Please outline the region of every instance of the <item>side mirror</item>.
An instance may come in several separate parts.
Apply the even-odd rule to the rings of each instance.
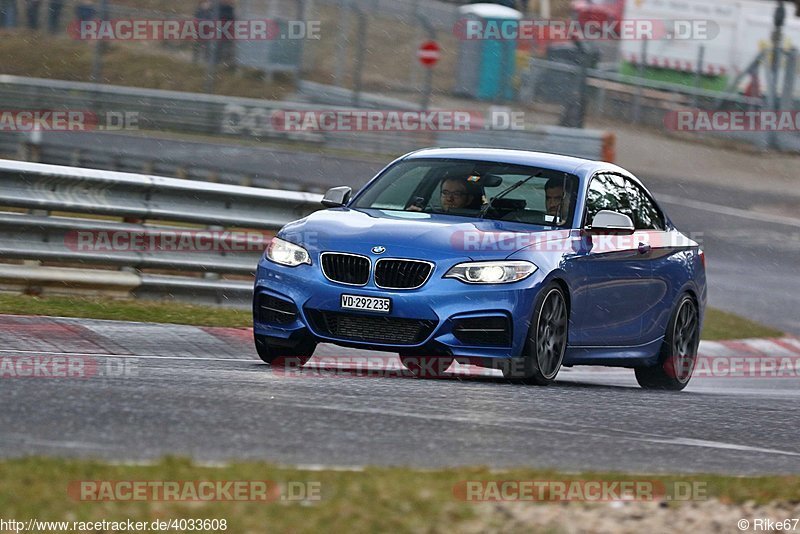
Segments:
[[[348,202],[349,202],[352,190],[349,186],[340,186],[328,190],[324,196],[321,202],[325,207],[329,208],[342,207]]]
[[[595,216],[587,230],[596,233],[607,233],[632,234],[635,230],[633,223],[630,217],[624,214],[608,210],[601,210]]]

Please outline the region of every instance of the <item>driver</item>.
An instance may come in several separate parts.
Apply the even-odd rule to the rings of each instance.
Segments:
[[[473,184],[468,182],[466,178],[449,177],[444,179],[441,185],[441,203],[442,211],[447,212],[454,210],[465,209],[479,209],[482,203],[482,196],[474,191]],[[405,209],[409,211],[423,211],[425,208],[416,203],[413,203]]]

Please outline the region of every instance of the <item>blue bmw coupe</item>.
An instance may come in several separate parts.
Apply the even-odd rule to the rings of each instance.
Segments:
[[[696,359],[707,294],[704,255],[698,244],[679,232],[642,183],[630,173],[612,164],[550,154],[500,149],[425,149],[398,158],[353,196],[349,187],[332,188],[323,199],[324,209],[285,226],[272,241],[258,265],[254,297],[254,334],[258,355],[267,363],[290,357],[305,364],[320,342],[398,353],[404,365],[417,375],[438,375],[455,361],[502,370],[507,379],[542,385],[552,383],[562,366],[601,365],[633,368],[642,388],[682,390],[690,380]]]

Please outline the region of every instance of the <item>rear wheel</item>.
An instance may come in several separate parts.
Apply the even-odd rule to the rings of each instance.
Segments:
[[[266,336],[255,335],[254,338],[256,350],[261,360],[266,363],[272,365],[283,365],[290,364],[294,366],[301,367],[312,357],[317,345],[313,338],[305,338],[293,347],[288,347],[274,344],[270,344]]]
[[[503,371],[505,377],[518,382],[540,385],[547,385],[553,382],[561,367],[567,344],[568,328],[568,309],[565,296],[560,286],[555,281],[542,290],[537,298],[532,319],[522,357],[512,359]]]
[[[401,353],[400,356],[401,363],[414,375],[421,378],[437,378],[442,377],[453,362],[454,358],[447,356],[417,356]]]
[[[662,345],[659,362],[656,366],[635,368],[636,380],[642,388],[679,391],[685,388],[692,376],[697,358],[700,334],[699,310],[693,298],[687,294],[681,298],[669,322],[664,341]]]

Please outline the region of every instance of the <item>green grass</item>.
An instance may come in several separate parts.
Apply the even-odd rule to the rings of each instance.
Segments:
[[[696,82],[696,77],[695,73],[689,72],[684,72],[661,68],[648,67],[644,69],[644,78],[650,80],[684,85],[693,87]],[[699,88],[714,91],[725,91],[729,83],[728,77],[724,76],[716,76],[702,75],[699,80]],[[639,77],[639,71],[638,66],[624,61],[620,66],[620,73],[627,76],[635,77]]]
[[[705,321],[702,335],[702,339],[709,340],[741,339],[752,338],[779,337],[785,334],[779,330],[765,326],[737,315],[713,308],[708,308],[706,311]]]
[[[25,295],[0,294],[0,314],[40,315],[151,322],[205,326],[242,327],[251,326],[251,315],[249,310],[243,310],[185,304],[181,303],[134,300],[123,300],[77,297],[37,297]],[[740,339],[764,337],[779,337],[784,334],[779,330],[764,326],[736,315],[709,307],[706,313],[705,323],[702,338],[708,340]]]
[[[509,480],[555,480],[658,481],[670,489],[672,481],[703,483],[707,498],[714,498],[726,503],[740,503],[751,500],[757,503],[800,501],[800,476],[750,478],[710,475],[666,476],[601,473],[566,474],[548,470],[516,469],[500,472],[481,467],[438,470],[415,470],[403,468],[368,468],[363,471],[312,470],[278,467],[264,463],[235,463],[222,467],[199,467],[184,459],[168,458],[147,466],[109,465],[97,461],[26,458],[0,462],[0,510],[4,518],[83,521],[118,520],[151,521],[155,519],[188,518],[214,518],[228,520],[228,532],[309,532],[332,531],[367,532],[450,532],[472,527],[498,527],[491,522],[504,519],[487,513],[494,504],[467,502],[455,497],[453,489],[460,482],[470,480],[496,481]],[[74,481],[119,481],[123,480],[156,481],[273,481],[279,483],[312,483],[320,485],[320,500],[302,504],[294,502],[255,503],[247,502],[82,502],[68,495],[68,485]]]
[[[0,294],[0,314],[38,315],[162,323],[203,326],[238,327],[252,326],[251,312],[244,310],[170,302],[146,301],[128,299],[124,300],[101,298],[71,297],[38,297],[23,295]]]
[[[75,41],[65,36],[53,37],[23,30],[3,33],[0,42],[0,74],[86,82],[90,81],[94,51],[94,43]],[[102,82],[108,84],[192,92],[203,92],[206,80],[205,65],[194,64],[175,53],[170,53],[155,46],[147,46],[128,43],[113,43],[108,46],[104,61]],[[215,89],[218,94],[269,99],[282,99],[293,89],[293,84],[279,78],[273,83],[263,80],[261,75],[252,69],[239,69],[236,73],[221,68],[215,79]]]

